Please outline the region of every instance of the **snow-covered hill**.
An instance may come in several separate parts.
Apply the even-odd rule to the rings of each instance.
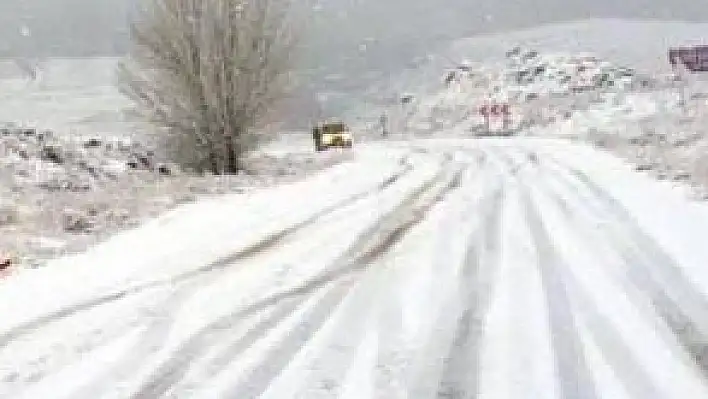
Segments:
[[[560,23],[556,23],[528,29],[482,35],[454,40],[446,49],[421,56],[419,63],[386,79],[382,79],[370,92],[372,98],[377,94],[391,96],[401,92],[423,87],[430,92],[440,87],[443,71],[453,68],[465,61],[472,63],[496,63],[503,62],[506,52],[516,46],[534,49],[544,54],[555,53],[576,54],[586,52],[594,53],[600,58],[650,74],[667,73],[670,69],[667,58],[667,46],[679,44],[708,43],[708,23],[695,23],[668,21],[654,21],[611,19],[591,19]]]
[[[605,59],[647,72],[668,72],[667,50],[670,45],[708,43],[708,23],[694,23],[667,21],[646,21],[615,19],[591,19],[544,26],[525,30],[480,36],[456,41],[444,55],[451,57],[466,57],[470,59],[500,60],[507,49],[517,45],[533,48],[541,52],[565,52],[569,53],[592,52]]]
[[[609,149],[635,163],[638,170],[648,171],[661,180],[687,181],[691,194],[704,198],[708,182],[708,159],[704,150],[708,145],[708,103],[702,93],[708,93],[708,76],[689,75],[679,82],[675,82],[666,56],[668,46],[708,42],[708,24],[602,19],[551,25],[528,30],[459,40],[445,53],[429,55],[427,64],[400,76],[396,83],[400,92],[415,92],[419,100],[412,106],[405,106],[406,127],[413,133],[453,124],[467,133],[480,123],[479,104],[492,93],[502,93],[530,128],[523,134],[541,134],[588,140]],[[446,86],[443,81],[449,72],[464,65],[471,66],[473,71],[464,82]],[[520,56],[511,56],[512,50],[523,51]],[[393,114],[401,105],[390,107]]]

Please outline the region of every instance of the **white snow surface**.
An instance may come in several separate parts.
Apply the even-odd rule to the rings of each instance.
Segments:
[[[308,398],[343,397],[410,398],[479,396],[493,398],[545,397],[666,398],[708,396],[704,358],[708,315],[707,252],[703,244],[708,208],[636,172],[613,155],[565,140],[536,138],[482,139],[427,139],[360,145],[353,159],[299,181],[243,195],[230,195],[184,206],[132,231],[124,232],[80,255],[58,259],[44,269],[22,271],[0,284],[0,397],[24,398],[223,397]]]

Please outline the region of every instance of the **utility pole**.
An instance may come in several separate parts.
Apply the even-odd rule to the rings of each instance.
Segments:
[[[381,115],[379,119],[379,125],[380,123],[382,137],[388,137],[389,135],[389,119],[387,113],[384,111]]]

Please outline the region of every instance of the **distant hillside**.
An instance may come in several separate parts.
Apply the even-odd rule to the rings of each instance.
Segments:
[[[503,57],[506,50],[516,45],[536,48],[543,51],[581,52],[585,51],[595,53],[602,57],[649,72],[668,72],[667,50],[669,46],[704,43],[708,45],[708,23],[693,23],[669,21],[652,21],[609,19],[591,19],[579,21],[547,25],[535,28],[499,34],[484,35],[456,41],[445,54],[449,57],[465,57],[477,60],[491,60]]]

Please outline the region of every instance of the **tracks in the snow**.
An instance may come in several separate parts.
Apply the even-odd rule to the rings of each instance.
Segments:
[[[617,253],[622,256],[627,267],[626,278],[635,290],[637,299],[649,302],[657,316],[667,325],[681,346],[700,369],[704,376],[708,378],[708,298],[698,290],[674,259],[664,251],[658,243],[645,233],[623,205],[596,184],[585,174],[581,171],[556,162],[557,166],[565,170],[565,174],[557,174],[556,179],[571,190],[581,190],[587,195],[583,201],[593,201],[596,206],[612,219],[603,226]]]
[[[493,150],[487,156],[503,171],[499,191],[490,192],[477,210],[484,215],[479,227],[484,230],[474,235],[461,273],[458,290],[461,303],[440,375],[437,396],[441,398],[475,398],[479,390],[480,348],[483,343],[486,312],[494,293],[496,273],[495,259],[499,254],[499,234],[504,203],[515,199],[521,206],[537,258],[529,262],[536,267],[541,282],[540,291],[548,317],[549,339],[559,391],[561,397],[596,398],[601,396],[595,373],[587,357],[587,337],[581,336],[581,323],[628,393],[637,397],[660,398],[660,390],[618,333],[619,329],[597,309],[591,296],[575,278],[572,269],[555,246],[538,195],[554,197],[553,190],[543,185],[533,186],[538,180],[527,180],[526,172],[551,175],[548,164],[555,161],[532,152],[512,154],[501,151],[495,155]],[[269,315],[242,336],[229,338],[217,356],[208,361],[210,373],[218,374],[299,308],[304,312],[299,325],[285,334],[264,356],[268,359],[245,372],[226,394],[235,397],[258,397],[288,365],[303,346],[325,323],[372,264],[391,249],[409,229],[421,220],[427,210],[455,186],[455,178],[424,186],[398,209],[360,237],[349,251],[323,274],[289,291],[271,297],[227,317],[222,325],[210,326],[180,348],[140,388],[134,397],[152,397],[168,394],[185,377],[193,361],[205,356],[203,348],[209,346],[208,339],[223,335],[215,330],[232,327],[239,320],[247,320],[258,312],[270,311]],[[606,225],[615,250],[622,255],[627,266],[627,279],[636,290],[631,300],[649,303],[659,319],[668,326],[679,344],[705,375],[707,351],[704,321],[708,319],[708,306],[705,299],[671,258],[631,218],[624,208],[580,171],[565,166],[560,172],[547,178],[563,182],[583,198],[571,205],[558,199],[559,211],[567,215],[583,210],[572,207],[587,206],[586,212],[601,212],[615,221]],[[409,218],[401,217],[400,212],[408,214]]]
[[[588,175],[549,156],[544,156],[542,161],[549,166],[543,177],[563,187],[563,196],[548,186],[541,190],[558,205],[560,211],[568,218],[579,212],[593,216],[602,221],[600,233],[591,238],[601,241],[622,259],[625,269],[604,271],[619,277],[625,284],[626,294],[636,306],[651,309],[657,321],[665,325],[675,340],[667,340],[667,346],[678,344],[704,377],[708,379],[708,298],[698,289],[673,258],[664,251],[659,243],[649,236],[621,203],[593,181]],[[626,390],[642,397],[660,397],[654,383],[644,372],[639,362],[616,331],[617,326],[612,325],[595,307],[586,291],[573,277],[568,267],[563,267],[565,278],[562,285],[567,287],[566,301],[556,298],[555,303],[568,303],[568,296],[581,307],[573,313],[592,322],[587,323],[594,338],[604,350],[603,354],[612,365]],[[533,238],[548,237],[541,229],[544,223],[529,206],[530,225],[536,232]],[[579,377],[587,373],[583,372],[560,378],[564,381],[571,377]],[[540,249],[548,247],[550,243],[536,242]],[[558,364],[558,372],[573,370]],[[582,353],[572,359],[581,359]],[[568,329],[569,323],[563,323]]]
[[[72,317],[154,289],[164,288],[170,292],[153,308],[149,315],[138,314],[134,317],[112,326],[112,331],[103,331],[100,338],[89,345],[90,337],[79,334],[75,346],[70,341],[62,344],[61,351],[64,361],[70,361],[69,353],[74,353],[76,360],[87,352],[106,344],[138,328],[143,328],[141,338],[128,356],[138,353],[146,355],[158,351],[175,321],[171,316],[188,298],[202,286],[218,278],[221,273],[215,273],[239,265],[250,258],[277,246],[283,241],[300,231],[314,225],[331,213],[386,190],[411,173],[414,167],[407,156],[400,159],[400,169],[369,189],[359,192],[318,211],[304,220],[267,236],[243,249],[212,263],[165,280],[150,282],[91,299],[29,321],[0,334],[0,352],[14,342],[49,325],[71,319]],[[39,381],[56,367],[62,367],[62,363],[52,366],[46,366],[41,370],[36,370],[26,376],[12,372],[11,375],[0,376],[0,380],[14,385]],[[137,365],[120,362],[117,367],[111,368],[111,373],[116,375],[133,373]],[[53,355],[48,355],[29,363],[40,364],[45,362]],[[86,393],[92,393],[96,387],[90,385],[84,388]]]
[[[523,202],[528,223],[537,253],[536,262],[538,266],[544,293],[553,349],[562,397],[567,398],[591,399],[597,397],[593,379],[586,360],[583,346],[579,337],[577,324],[569,297],[566,274],[568,269],[556,252],[551,235],[544,223],[541,215],[536,207],[529,191],[522,188]]]
[[[525,168],[536,168],[539,161],[535,153],[519,160],[507,153],[496,150],[489,150],[487,156],[501,172],[499,179],[501,188],[476,210],[483,215],[484,234],[472,236],[459,284],[462,295],[462,310],[457,323],[451,346],[443,364],[443,369],[437,394],[437,398],[475,398],[480,390],[479,372],[481,367],[479,353],[484,338],[487,309],[494,293],[495,279],[499,268],[501,216],[504,203],[517,200],[523,208],[531,239],[538,258],[529,263],[529,267],[535,264],[542,283],[542,293],[548,314],[548,322],[561,397],[586,398],[596,398],[596,390],[583,350],[566,286],[565,275],[566,267],[555,251],[551,236],[524,180],[523,172]]]
[[[296,309],[304,305],[312,296],[321,295],[319,299],[307,309],[299,325],[275,346],[269,350],[267,361],[250,370],[240,383],[235,384],[227,397],[257,397],[280,372],[300,349],[325,322],[365,272],[412,228],[422,220],[432,207],[458,186],[465,169],[447,166],[434,176],[408,195],[402,203],[392,211],[382,216],[376,223],[354,240],[347,250],[323,272],[303,282],[297,286],[262,299],[246,307],[224,316],[202,328],[176,349],[136,391],[135,398],[157,397],[166,393],[185,376],[193,362],[202,357],[213,339],[261,312],[268,311],[273,313],[241,337],[230,337],[218,344],[224,348],[218,357],[210,362],[209,373],[217,374],[237,358],[240,354],[266,335]]]
[[[47,324],[58,321],[87,310],[156,288],[177,285],[212,272],[231,267],[235,263],[246,259],[275,246],[288,236],[316,223],[328,214],[386,189],[405,176],[413,170],[413,166],[406,157],[401,159],[401,168],[382,182],[372,188],[357,193],[320,210],[309,217],[284,229],[270,234],[238,251],[204,266],[164,280],[155,281],[119,290],[118,291],[75,304],[20,325],[0,334],[0,351],[22,335],[27,334]]]
[[[123,326],[114,327],[110,335],[114,340],[139,328],[138,339],[121,357],[110,363],[89,381],[73,391],[79,397],[97,397],[111,381],[134,379],[135,372],[147,366],[151,374],[138,386],[122,390],[123,396],[144,397],[158,397],[179,388],[196,361],[206,361],[209,374],[216,375],[231,365],[244,351],[282,325],[296,312],[304,311],[305,325],[291,331],[285,341],[273,348],[269,361],[251,370],[245,384],[233,387],[246,395],[265,389],[269,380],[275,377],[311,336],[326,320],[364,273],[411,229],[423,220],[432,207],[458,186],[467,166],[455,163],[451,154],[433,154],[423,149],[413,149],[412,154],[420,154],[439,164],[438,172],[408,193],[400,203],[357,237],[345,251],[322,272],[294,287],[262,298],[241,307],[190,334],[178,348],[167,347],[167,338],[175,327],[176,315],[185,302],[207,285],[223,275],[217,271],[228,271],[253,256],[273,250],[277,252],[280,244],[304,238],[299,232],[309,228],[318,229],[318,223],[336,212],[341,212],[363,200],[370,200],[389,190],[397,197],[395,185],[415,168],[406,158],[401,160],[401,169],[374,188],[358,193],[319,211],[306,220],[274,234],[225,259],[165,281],[149,283],[137,288],[93,299],[18,327],[0,337],[0,350],[41,328],[64,320],[71,321],[72,317],[158,287],[165,287],[165,293],[149,315],[141,315],[138,320],[126,320]],[[87,352],[108,344],[105,340],[87,348],[79,335],[81,350],[67,342],[62,345],[62,354],[74,353],[73,358],[65,358],[27,376],[10,376],[12,391],[17,392],[25,386],[40,382],[45,377],[78,360]],[[220,353],[210,357],[216,347]]]
[[[526,222],[537,257],[536,262],[544,296],[559,392],[562,397],[593,398],[600,397],[594,374],[586,358],[586,344],[580,335],[579,324],[583,324],[628,393],[636,397],[661,398],[660,390],[618,332],[618,327],[599,311],[591,296],[575,278],[571,267],[559,253],[545,221],[545,214],[535,200],[536,194],[552,198],[560,213],[570,219],[575,212],[596,213],[603,221],[604,236],[598,239],[613,241],[608,245],[621,256],[626,267],[627,295],[637,307],[647,303],[659,321],[666,325],[676,340],[667,340],[666,345],[679,345],[704,376],[708,378],[708,301],[683,272],[680,266],[639,226],[622,205],[581,171],[560,163],[554,159],[529,150],[491,149],[488,154],[494,164],[506,173],[506,182],[514,187],[505,191],[518,193],[517,199],[524,209]],[[477,308],[476,317],[484,317],[484,297],[467,298],[467,306],[460,319],[451,350],[446,359],[438,394],[440,398],[475,398],[479,388],[477,378],[480,366],[475,353],[468,348],[479,343],[484,325],[470,323],[470,309]],[[575,193],[569,202],[544,183],[544,179],[565,185],[564,193]],[[477,277],[475,282],[466,282],[481,291],[488,285],[489,279]]]
[[[357,291],[362,281],[370,281],[407,242],[400,244],[442,200],[449,204],[458,196],[447,197],[457,189],[486,190],[467,204],[474,226],[460,220],[455,226],[470,232],[456,262],[445,276],[457,276],[448,298],[431,307],[452,314],[434,315],[441,322],[431,328],[447,329],[439,341],[426,343],[425,352],[414,358],[439,364],[420,392],[440,398],[475,398],[484,389],[480,373],[488,316],[497,310],[492,305],[500,285],[508,284],[509,262],[521,262],[540,283],[529,285],[528,295],[537,295],[546,315],[539,325],[548,330],[549,361],[559,397],[596,399],[603,395],[594,361],[600,356],[628,396],[651,399],[662,397],[661,385],[652,379],[651,373],[642,363],[635,347],[627,343],[621,327],[599,307],[589,281],[600,273],[619,288],[613,287],[628,299],[625,306],[641,308],[638,318],[648,318],[669,331],[662,338],[708,379],[708,301],[679,266],[639,225],[622,205],[581,171],[548,156],[522,147],[474,149],[448,147],[436,173],[407,191],[373,222],[353,238],[340,241],[331,257],[292,285],[271,293],[264,293],[244,304],[234,304],[213,320],[194,329],[177,342],[166,343],[181,307],[205,284],[211,284],[234,267],[255,256],[277,253],[280,244],[295,243],[324,228],[319,222],[333,219],[338,211],[391,190],[415,168],[403,158],[400,170],[379,184],[340,201],[221,260],[173,278],[93,299],[16,328],[0,336],[0,351],[31,331],[154,288],[177,286],[160,300],[153,316],[141,318],[139,325],[126,324],[125,331],[144,328],[134,347],[89,384],[74,392],[76,397],[99,397],[114,380],[130,380],[118,396],[136,398],[181,397],[204,387],[206,379],[221,380],[223,397],[250,398],[261,397],[284,372],[331,319],[327,328],[354,324],[350,318],[341,324],[331,317],[340,315],[345,302],[363,319],[367,311],[362,304],[390,300],[387,289]],[[612,269],[600,264],[593,273],[580,274],[570,261],[576,258],[554,241],[554,226],[588,238],[583,244],[609,248],[621,267]],[[369,324],[345,339],[333,334],[319,334],[318,341],[349,345],[341,356],[310,360],[325,369],[331,361],[352,361]],[[507,245],[522,245],[536,256],[521,260],[501,256]],[[415,365],[390,378],[424,378],[427,365]],[[396,351],[394,339],[378,341],[378,359]],[[504,234],[510,214],[519,217],[521,234]],[[486,187],[476,187],[464,177],[472,169],[485,177]],[[336,364],[336,370],[321,373],[342,379],[350,364]],[[415,381],[394,381],[406,385],[403,390],[418,393]],[[593,217],[603,220],[603,233],[594,232]],[[403,308],[397,301],[379,305],[381,309]],[[466,153],[473,156],[458,163],[453,154]],[[430,150],[413,149],[411,156],[416,153],[438,154]],[[134,380],[137,369],[145,371],[141,380]],[[363,295],[376,291],[376,298],[361,299]],[[371,384],[387,383],[385,375]],[[529,241],[515,244],[513,236]],[[509,336],[527,339],[523,334]]]
[[[462,398],[469,397],[479,390],[478,376],[480,353],[487,312],[493,295],[495,282],[498,273],[499,249],[499,240],[501,228],[501,220],[505,189],[503,185],[495,191],[490,192],[477,210],[480,214],[481,223],[469,238],[469,244],[463,262],[459,283],[460,298],[463,310],[457,321],[452,342],[443,364],[443,368],[437,393],[437,398]]]

